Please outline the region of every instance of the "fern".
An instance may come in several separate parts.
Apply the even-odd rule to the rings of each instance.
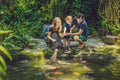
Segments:
[[[6,75],[7,66],[5,61],[3,57],[3,54],[7,56],[5,57],[7,57],[11,60],[12,60],[12,56],[11,55],[8,51],[7,49],[0,45],[0,80],[2,80],[2,75]],[[11,32],[12,31],[6,31],[0,30],[0,35],[7,34]]]

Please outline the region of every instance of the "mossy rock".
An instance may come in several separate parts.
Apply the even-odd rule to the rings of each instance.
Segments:
[[[120,46],[120,35],[119,33],[118,38],[116,44]]]
[[[117,55],[117,56],[120,55],[119,53],[120,51],[120,47],[118,46],[114,46],[116,45],[112,46],[105,46],[100,48],[96,48],[96,52],[103,54],[109,54],[114,56]]]
[[[116,44],[120,46],[120,39],[118,39],[116,43],[118,43]]]
[[[21,52],[22,55],[27,57],[31,59],[41,59],[39,58],[44,57],[44,52],[42,50],[34,51],[30,50],[32,49],[26,49],[22,51]]]
[[[115,43],[116,41],[116,36],[107,35],[104,40],[105,43],[107,44],[111,44],[111,45]]]

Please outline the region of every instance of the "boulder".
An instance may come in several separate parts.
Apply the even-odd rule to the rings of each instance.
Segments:
[[[107,35],[106,37],[105,35],[104,42],[107,44],[114,44],[116,42],[117,36]]]

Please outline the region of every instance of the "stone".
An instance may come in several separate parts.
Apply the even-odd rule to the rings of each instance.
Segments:
[[[55,71],[57,72],[53,72],[52,74],[57,75],[63,75],[64,73],[60,71]]]
[[[120,33],[118,36],[117,43],[116,41],[117,45],[119,45],[120,47]]]
[[[36,43],[30,43],[29,42],[28,47],[32,49],[35,45],[36,47]]]
[[[106,36],[105,37],[104,42],[108,44],[114,44],[116,41],[116,36],[108,35]]]

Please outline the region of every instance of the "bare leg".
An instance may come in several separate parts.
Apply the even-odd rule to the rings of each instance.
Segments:
[[[65,49],[66,45],[66,39],[64,39],[63,44],[64,42],[63,46]]]
[[[57,61],[57,57],[58,49],[55,49],[52,56],[50,60],[53,62],[56,62]]]
[[[79,42],[79,46],[77,47],[82,48],[84,46],[84,42],[80,39],[79,38],[78,36],[74,36],[74,40],[78,42]]]
[[[67,42],[69,50],[70,50],[70,40],[67,41]]]

